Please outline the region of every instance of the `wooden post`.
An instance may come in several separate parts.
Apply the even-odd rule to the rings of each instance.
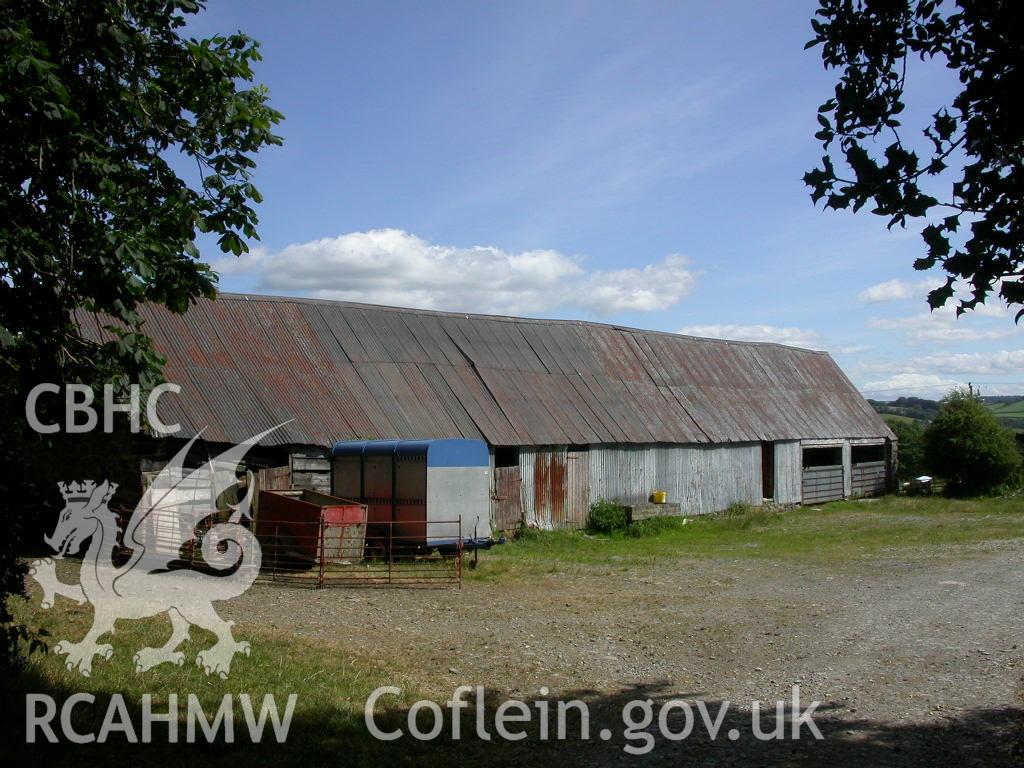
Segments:
[[[324,525],[324,519],[322,513],[320,517],[319,528],[318,545],[317,549],[319,562],[318,588],[322,589],[324,585],[325,567],[325,548]]]

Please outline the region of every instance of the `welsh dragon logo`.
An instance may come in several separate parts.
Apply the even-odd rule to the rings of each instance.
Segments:
[[[42,608],[51,608],[57,595],[92,604],[94,611],[93,625],[81,642],[60,641],[53,650],[67,657],[66,667],[89,677],[95,656],[111,659],[113,647],[98,640],[112,630],[117,619],[139,619],[169,613],[173,632],[165,646],[140,649],[134,656],[136,672],[143,672],[163,663],[184,664],[184,654],[177,649],[188,637],[191,624],[214,632],[218,642],[197,654],[196,664],[207,673],[227,677],[235,653],[250,654],[250,644],[233,640],[230,621],[221,620],[212,604],[242,595],[253,583],[262,562],[258,540],[243,523],[248,514],[254,485],[250,482],[244,499],[228,507],[228,520],[213,523],[200,538],[201,558],[183,559],[183,551],[194,551],[200,524],[217,516],[217,500],[238,482],[236,475],[240,461],[252,445],[278,427],[274,427],[224,452],[187,474],[184,459],[198,436],[189,441],[154,479],[132,514],[122,534],[123,548],[131,551],[126,562],[117,565],[119,520],[107,505],[117,486],[108,482],[59,484],[66,502],[53,533],[44,539],[56,552],[56,559],[75,553],[88,541],[77,585],[59,581],[53,557],[33,561],[29,574],[43,588]]]

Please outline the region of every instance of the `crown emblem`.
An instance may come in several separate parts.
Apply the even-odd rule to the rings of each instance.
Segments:
[[[59,490],[64,498],[66,503],[87,502],[91,500],[97,488],[97,484],[93,481],[83,481],[85,482],[58,483]],[[106,488],[99,503],[107,503],[113,495],[117,488],[117,484],[105,483],[100,488]]]

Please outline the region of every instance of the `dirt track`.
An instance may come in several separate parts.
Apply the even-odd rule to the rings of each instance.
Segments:
[[[546,685],[554,698],[583,693],[611,707],[634,697],[728,700],[748,709],[750,700],[787,699],[794,683],[801,685],[804,700],[819,699],[829,749],[810,746],[788,755],[787,760],[868,764],[937,764],[954,759],[958,765],[1010,764],[1004,737],[1019,727],[1024,655],[1024,542],[1009,542],[936,553],[912,561],[888,559],[824,568],[754,560],[692,561],[633,567],[611,574],[553,574],[531,582],[466,583],[461,590],[300,590],[260,585],[225,608],[243,630],[249,622],[331,640],[411,681],[441,702],[459,684],[483,685],[500,696],[531,698]],[[750,753],[715,749],[725,763],[749,763]]]

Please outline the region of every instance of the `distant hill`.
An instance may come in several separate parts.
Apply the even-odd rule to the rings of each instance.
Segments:
[[[934,418],[939,406],[938,401],[914,397],[901,397],[892,401],[867,400],[878,413],[921,422],[929,422]],[[1024,429],[1024,394],[1014,396],[982,396],[982,400],[995,416],[1008,427],[1018,430]]]
[[[895,400],[886,402],[870,399],[868,401],[876,411],[881,414],[897,416],[913,420],[926,422],[932,420],[937,412],[939,405],[937,401],[914,397],[901,397]]]
[[[985,398],[986,403],[992,412],[1000,421],[1014,429],[1020,430],[1024,429],[1024,398]]]

